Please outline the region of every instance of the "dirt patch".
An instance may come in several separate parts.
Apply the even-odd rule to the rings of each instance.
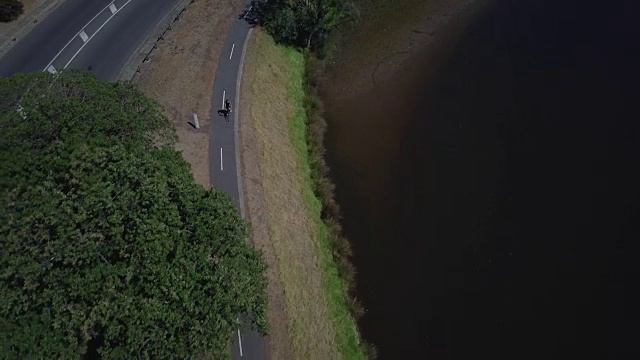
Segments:
[[[159,101],[176,127],[179,138],[176,148],[191,165],[191,169],[197,183],[207,187],[211,186],[209,171],[209,144],[211,99],[214,81],[221,50],[232,22],[244,8],[244,1],[236,0],[195,1],[182,16],[180,21],[174,23],[172,28],[158,44],[158,49],[151,54],[149,62],[140,65],[141,72],[134,79],[145,94]],[[198,115],[200,129],[196,129],[188,123],[193,121],[193,113]]]
[[[260,31],[255,31],[248,47],[241,92],[240,129],[241,138],[243,182],[248,219],[252,225],[254,246],[262,251],[269,266],[269,300],[268,319],[271,329],[267,340],[271,358],[276,359],[302,358],[307,359],[335,359],[340,357],[337,349],[333,319],[323,285],[323,276],[316,223],[303,195],[306,186],[300,159],[292,140],[291,117],[300,110],[291,93],[303,91],[301,80],[304,67],[302,56],[298,53],[275,46],[272,39]],[[296,84],[291,80],[297,78],[301,83]]]

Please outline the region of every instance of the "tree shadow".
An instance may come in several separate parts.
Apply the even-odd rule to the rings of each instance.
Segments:
[[[245,20],[252,28],[262,24],[261,21],[261,15],[266,7],[270,5],[265,1],[259,0],[252,0],[248,7],[239,15],[238,19]]]

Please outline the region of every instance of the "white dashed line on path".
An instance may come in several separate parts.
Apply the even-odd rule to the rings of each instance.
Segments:
[[[225,109],[225,104],[226,90],[223,90],[223,95],[222,104],[221,108],[224,109]]]
[[[220,168],[222,172],[223,170],[223,150],[224,149],[220,148]]]
[[[240,330],[239,329],[237,330],[239,345],[240,354],[241,358],[243,356],[242,343],[240,334]]]
[[[232,46],[231,52],[229,58],[230,61],[231,59],[232,58],[235,45],[234,43]]]
[[[253,6],[251,6],[248,11],[247,11],[243,17],[243,19],[245,19],[251,11]]]

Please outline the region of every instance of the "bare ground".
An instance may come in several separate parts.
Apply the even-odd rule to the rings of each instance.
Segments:
[[[244,8],[244,2],[240,0],[211,0],[196,2],[189,6],[179,22],[175,22],[173,28],[158,45],[158,49],[151,54],[149,62],[141,65],[141,72],[134,79],[144,93],[160,102],[169,118],[175,124],[179,138],[177,149],[190,164],[196,182],[208,188],[211,184],[209,173],[209,130],[212,90],[221,50],[233,20]],[[193,113],[198,115],[200,126],[197,130],[189,124],[193,119]]]
[[[291,94],[291,77],[296,70],[291,59],[282,48],[276,47],[272,39],[260,31],[255,31],[250,42],[247,54],[241,92],[240,126],[242,157],[243,182],[248,219],[252,225],[254,246],[262,251],[269,266],[269,298],[268,319],[271,329],[268,339],[271,359],[339,359],[330,309],[324,288],[317,229],[303,195],[305,183],[302,174],[300,159],[291,141],[290,128],[290,119],[296,109]]]

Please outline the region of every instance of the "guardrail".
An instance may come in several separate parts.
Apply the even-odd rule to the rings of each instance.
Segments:
[[[140,73],[140,64],[148,62],[153,51],[157,49],[159,41],[164,40],[165,34],[172,29],[172,24],[180,20],[180,16],[187,11],[188,6],[194,3],[197,0],[182,0],[176,4],[176,5],[150,33],[151,34],[136,50],[125,64],[117,79],[119,80],[132,82],[136,75]]]

